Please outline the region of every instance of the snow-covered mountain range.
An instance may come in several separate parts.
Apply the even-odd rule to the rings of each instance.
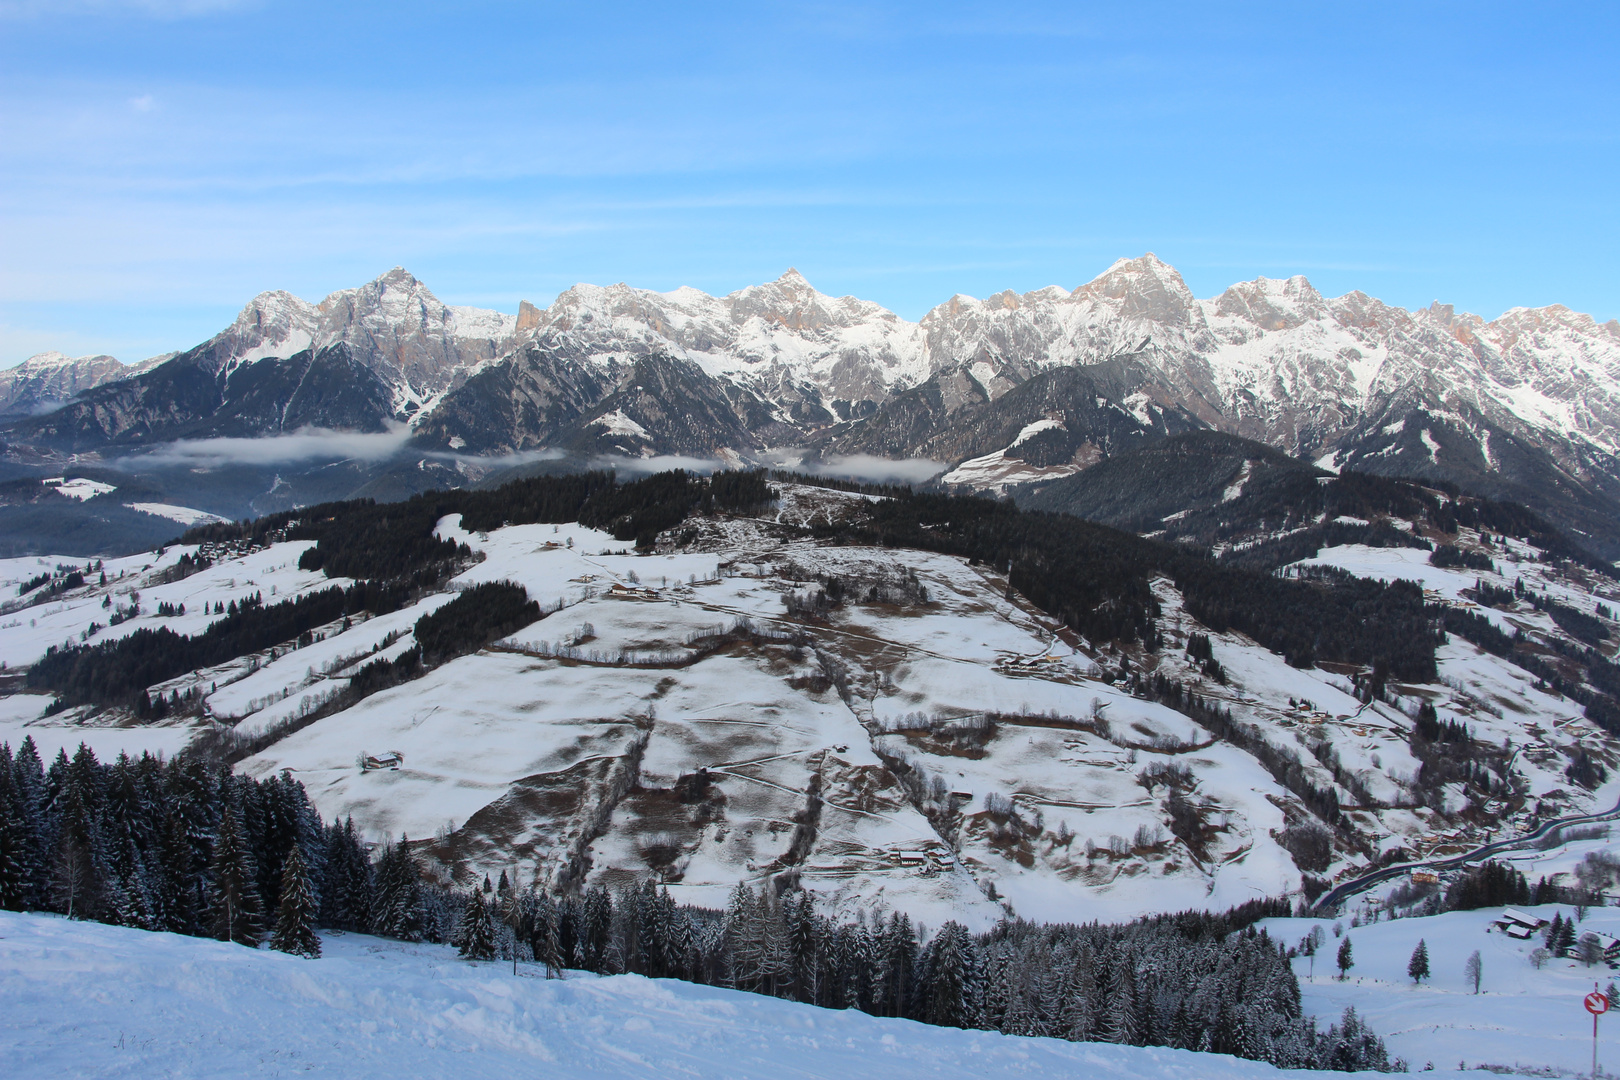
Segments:
[[[141,365],[126,366],[112,356],[101,354],[71,358],[59,352],[51,351],[34,355],[16,367],[0,372],[0,420],[15,419],[53,410],[84,391],[100,384],[127,378],[156,364],[151,360]],[[153,359],[157,362],[170,358],[165,356]]]
[[[1210,299],[1196,299],[1174,268],[1150,254],[1119,262],[1082,286],[949,299],[914,324],[872,302],[818,293],[798,272],[718,298],[687,287],[663,294],[622,285],[571,287],[543,311],[524,302],[517,316],[444,304],[402,268],[313,304],[279,291],[261,294],[218,336],[153,368],[121,377],[108,359],[80,361],[52,383],[19,368],[6,407],[14,415],[60,401],[59,411],[12,421],[6,441],[55,451],[114,451],[179,437],[268,434],[307,426],[378,431],[393,420],[412,424],[415,448],[490,455],[538,449],[645,456],[672,453],[765,461],[769,449],[995,462],[957,475],[976,486],[998,486],[1077,470],[1119,449],[1190,427],[1215,426],[1336,467],[1445,480],[1531,504],[1606,553],[1620,550],[1620,326],[1555,306],[1512,310],[1491,322],[1440,304],[1410,312],[1357,292],[1327,299],[1301,277],[1245,281]]]

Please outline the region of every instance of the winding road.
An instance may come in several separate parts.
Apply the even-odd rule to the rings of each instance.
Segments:
[[[1620,800],[1608,811],[1553,819],[1527,834],[1490,843],[1463,854],[1436,860],[1422,860],[1397,864],[1374,871],[1338,885],[1318,899],[1311,910],[1323,916],[1337,908],[1349,897],[1390,879],[1420,868],[1439,870],[1451,869],[1473,861],[1507,851],[1519,850],[1533,845],[1550,833],[1563,827],[1620,820]]]

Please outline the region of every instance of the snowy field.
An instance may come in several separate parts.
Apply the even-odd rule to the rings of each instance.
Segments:
[[[1385,1040],[1391,1055],[1404,1057],[1415,1072],[1431,1062],[1436,1070],[1456,1070],[1460,1061],[1475,1066],[1564,1070],[1553,1075],[1591,1074],[1591,1017],[1582,1006],[1583,995],[1620,977],[1602,964],[1589,968],[1569,959],[1553,959],[1538,971],[1527,957],[1542,939],[1521,942],[1489,927],[1503,909],[1493,908],[1351,926],[1346,919],[1339,924],[1351,938],[1354,964],[1346,981],[1338,981],[1333,959],[1339,944],[1330,921],[1303,919],[1269,920],[1262,924],[1278,941],[1294,945],[1318,924],[1329,934],[1315,961],[1313,978],[1309,958],[1295,959],[1305,1011],[1325,1022],[1352,1005]],[[1620,1015],[1618,1011],[1600,1025],[1600,1063],[1606,1072],[1620,1072]],[[1580,928],[1620,935],[1620,908],[1592,908]],[[1408,961],[1420,938],[1426,943],[1432,976],[1417,986],[1406,974]],[[1467,959],[1477,949],[1482,959],[1481,992],[1476,996],[1464,970]],[[1526,909],[1550,920],[1557,910],[1570,919],[1573,909],[1548,905]]]
[[[749,994],[630,975],[600,978],[577,973],[549,982],[527,966],[515,978],[509,963],[465,963],[445,946],[411,945],[359,935],[327,935],[318,961],[198,939],[0,911],[0,1051],[14,1080],[72,1077],[257,1077],[318,1076],[404,1080],[447,1077],[738,1080],[1073,1080],[1078,1077],[1144,1080],[1258,1080],[1329,1075],[1274,1069],[1261,1063],[1163,1048],[1132,1048],[941,1028],[801,1005]]]

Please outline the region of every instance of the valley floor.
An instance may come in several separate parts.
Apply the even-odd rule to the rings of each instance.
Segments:
[[[13,1080],[37,1077],[223,1077],[307,1075],[402,1080],[417,1077],[794,1078],[917,1080],[1108,1077],[1232,1080],[1332,1075],[1279,1071],[1263,1064],[1178,1050],[1075,1043],[935,1027],[811,1007],[735,991],[629,976],[599,978],[578,973],[550,982],[528,965],[514,978],[510,964],[463,962],[446,946],[410,945],[361,935],[327,935],[317,962],[210,941],[70,921],[56,916],[0,913],[0,1060]]]
[[[1352,1005],[1384,1039],[1392,1057],[1404,1057],[1415,1073],[1431,1063],[1436,1070],[1454,1071],[1459,1063],[1524,1070],[1545,1069],[1548,1075],[1591,1075],[1591,1018],[1582,1005],[1584,995],[1620,977],[1603,964],[1587,967],[1571,959],[1553,959],[1537,970],[1528,955],[1542,943],[1540,934],[1523,943],[1491,927],[1503,909],[1490,908],[1351,927],[1347,918],[1339,924],[1352,940],[1354,966],[1345,980],[1338,980],[1333,958],[1340,941],[1330,933],[1313,966],[1306,956],[1295,959],[1305,1011],[1325,1021]],[[1600,1023],[1599,1062],[1606,1075],[1620,1069],[1620,1012]],[[1331,932],[1332,920],[1278,919],[1261,924],[1278,940],[1293,945],[1316,924]],[[1578,929],[1620,933],[1620,908],[1591,909]],[[1406,976],[1408,960],[1420,939],[1426,943],[1432,975],[1419,986]],[[1467,958],[1476,950],[1480,951],[1483,972],[1478,996],[1464,973]],[[1572,908],[1546,905],[1526,909],[1550,920],[1557,911],[1570,919]]]

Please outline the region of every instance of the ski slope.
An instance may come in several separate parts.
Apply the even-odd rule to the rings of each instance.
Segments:
[[[965,1031],[807,1006],[740,992],[627,975],[602,978],[577,973],[553,982],[527,964],[516,977],[507,962],[467,963],[446,946],[412,945],[359,935],[325,935],[322,958],[314,961],[217,942],[71,921],[54,916],[0,912],[0,1048],[11,1080],[72,1077],[342,1077],[346,1080],[475,1077],[732,1080],[1048,1080],[1131,1078],[1135,1080],[1261,1080],[1323,1076],[1223,1056]]]

